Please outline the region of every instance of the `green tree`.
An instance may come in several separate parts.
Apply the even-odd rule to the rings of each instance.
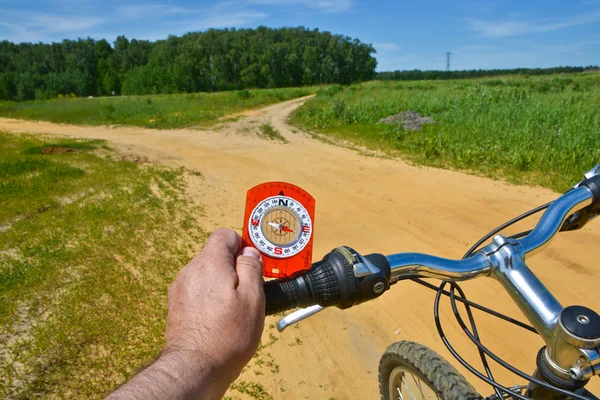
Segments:
[[[0,99],[26,100],[52,98],[61,94],[92,95],[169,93],[309,85],[320,83],[349,83],[372,78],[375,69],[374,48],[356,39],[302,27],[277,29],[259,27],[255,29],[210,29],[204,32],[192,32],[180,37],[172,36],[155,42],[117,37],[112,46],[105,40],[81,39],[49,44],[41,44],[0,42]]]

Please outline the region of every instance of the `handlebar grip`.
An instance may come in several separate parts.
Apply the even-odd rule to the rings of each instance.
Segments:
[[[264,283],[264,287],[266,300],[266,316],[299,307],[306,307],[318,304],[324,307],[334,305],[338,305],[340,301],[340,286],[345,284],[338,279],[335,268],[331,261],[333,253],[329,253],[322,261],[314,263],[310,269],[305,273],[293,278],[287,278],[270,281]]]
[[[341,309],[345,309],[380,296],[385,290],[389,289],[390,267],[386,258],[379,254],[372,254],[358,260],[361,256],[349,247],[338,247],[328,254],[321,261],[314,263],[308,271],[296,277],[273,280],[264,283],[264,288],[266,299],[266,316],[299,307],[306,307],[316,305],[324,307],[335,306]],[[354,264],[363,265],[359,263],[368,261],[374,270],[355,277]]]
[[[264,283],[264,289],[266,300],[266,315],[270,315],[289,310],[298,307],[300,302],[300,295],[299,297],[298,289],[292,280],[286,279],[279,279],[270,281]]]

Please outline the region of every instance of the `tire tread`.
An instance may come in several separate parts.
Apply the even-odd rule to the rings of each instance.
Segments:
[[[379,382],[380,392],[383,400],[391,400],[388,393],[389,385],[389,376],[395,367],[402,366],[415,372],[417,376],[429,383],[441,399],[446,400],[468,399],[469,400],[482,399],[471,384],[449,363],[431,349],[417,343],[408,341],[400,341],[389,346],[381,358],[379,366]]]

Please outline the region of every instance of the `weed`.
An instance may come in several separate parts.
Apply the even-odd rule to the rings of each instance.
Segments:
[[[267,365],[265,366],[269,367],[271,372],[275,374],[279,373],[280,368],[279,365],[274,362],[274,360],[271,360],[265,364]]]
[[[230,388],[239,392],[247,395],[253,399],[260,400],[272,400],[273,398],[265,389],[261,384],[254,382],[250,382],[243,380],[238,380],[231,385]]]
[[[269,333],[269,337],[270,341],[268,345],[274,344],[274,343],[278,341],[278,337],[273,334],[274,333]]]
[[[248,99],[252,97],[252,93],[248,89],[244,89],[237,92],[238,96],[242,99]]]
[[[331,86],[321,89],[318,91],[318,95],[324,97],[331,97],[343,91],[344,90],[343,86],[339,85],[331,85]]]
[[[270,123],[266,123],[268,124],[264,124],[259,127],[260,132],[259,136],[271,140],[280,141],[284,143],[288,143],[287,139],[281,135],[281,133],[275,129],[274,129]]]

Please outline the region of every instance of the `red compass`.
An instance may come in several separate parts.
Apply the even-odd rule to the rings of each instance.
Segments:
[[[251,246],[256,248],[262,253],[263,263],[263,276],[276,278],[289,277],[311,268],[314,222],[315,199],[306,191],[294,185],[283,182],[267,182],[251,188],[247,193],[243,232],[242,236],[245,246]]]

